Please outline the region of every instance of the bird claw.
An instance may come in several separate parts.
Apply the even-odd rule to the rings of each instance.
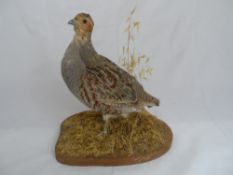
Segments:
[[[97,135],[100,136],[107,136],[108,135],[108,131],[107,128],[105,128]]]

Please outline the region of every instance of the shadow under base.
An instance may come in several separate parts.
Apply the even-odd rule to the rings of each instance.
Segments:
[[[166,123],[158,119],[154,116],[146,112],[140,113],[132,113],[126,118],[120,116],[116,118],[110,118],[108,126],[108,132],[107,136],[102,133],[104,125],[101,114],[93,111],[86,111],[74,115],[64,120],[61,126],[61,131],[55,148],[56,158],[60,163],[71,165],[123,165],[139,163],[154,159],[164,154],[170,148],[172,141],[172,131],[166,124]]]

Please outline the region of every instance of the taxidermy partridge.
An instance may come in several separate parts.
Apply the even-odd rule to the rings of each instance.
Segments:
[[[62,75],[65,82],[72,93],[83,103],[90,108],[94,110],[102,113],[105,122],[104,133],[107,133],[107,121],[110,117],[122,115],[126,117],[129,112],[136,111],[144,111],[144,107],[146,106],[150,107],[155,105],[159,106],[159,100],[147,93],[139,82],[134,77],[107,58],[97,53],[92,44],[91,40],[91,36],[94,24],[93,20],[89,14],[81,13],[67,23],[70,24],[74,27],[75,34],[64,55],[62,62]]]

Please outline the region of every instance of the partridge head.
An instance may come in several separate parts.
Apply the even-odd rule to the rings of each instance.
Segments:
[[[76,37],[78,37],[78,39],[82,39],[82,40],[86,39],[89,40],[91,36],[92,31],[94,26],[94,23],[90,15],[85,13],[81,13],[79,14],[78,14],[72,19],[68,22],[68,24],[73,25]]]

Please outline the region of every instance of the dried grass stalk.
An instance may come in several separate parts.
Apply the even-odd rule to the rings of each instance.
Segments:
[[[119,61],[120,65],[124,68],[132,75],[133,75],[140,80],[144,80],[151,76],[154,70],[155,69],[149,66],[148,66],[150,59],[149,57],[144,54],[140,54],[136,51],[135,44],[135,36],[137,32],[138,34],[140,27],[140,21],[138,20],[134,20],[134,15],[136,11],[136,7],[134,7],[134,8],[130,13],[126,20],[127,24],[125,30],[124,28],[124,33],[128,34],[127,35],[127,40],[125,45],[123,45],[122,49],[122,53],[119,59]]]

